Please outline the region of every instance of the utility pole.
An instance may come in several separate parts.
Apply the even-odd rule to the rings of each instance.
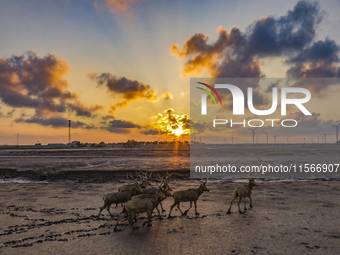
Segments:
[[[69,143],[71,143],[71,120],[69,120]]]

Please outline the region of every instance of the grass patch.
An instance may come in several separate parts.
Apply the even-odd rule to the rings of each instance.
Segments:
[[[292,155],[295,153],[291,152],[268,152],[270,153],[265,154],[269,156],[274,155]]]

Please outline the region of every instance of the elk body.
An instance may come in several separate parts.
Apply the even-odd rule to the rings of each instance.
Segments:
[[[135,228],[132,219],[135,218],[135,214],[146,212],[147,214],[147,221],[143,223],[143,227],[146,224],[150,225],[153,210],[157,206],[159,202],[165,199],[165,195],[161,192],[156,192],[158,193],[150,194],[145,194],[137,196],[136,195],[133,199],[129,201],[124,204],[124,208],[122,213],[118,219],[116,225],[114,229],[116,231],[120,220],[124,217],[128,216],[128,221],[134,230]]]
[[[130,200],[132,196],[128,191],[122,191],[124,192],[111,193],[107,194],[103,197],[104,203],[103,207],[101,207],[99,212],[98,217],[99,217],[102,211],[106,208],[109,213],[111,216],[112,218],[112,215],[110,211],[110,208],[112,204],[116,204],[116,206],[120,203],[124,203]]]
[[[151,188],[145,189],[142,191],[144,195],[150,195],[154,194],[158,192],[162,192],[165,196],[164,199],[163,199],[157,203],[156,208],[159,215],[160,218],[160,212],[158,208],[158,205],[159,203],[163,212],[165,211],[162,206],[162,203],[161,203],[166,197],[170,197],[172,196],[171,192],[172,190],[167,183],[162,184],[164,185],[159,186],[159,188]],[[137,197],[144,196],[142,195],[138,195],[140,196],[136,196],[133,198]]]
[[[138,194],[142,194],[142,189],[139,184],[125,184],[127,185],[123,185],[118,188],[119,193],[120,192],[124,192],[125,191],[130,193],[132,197],[133,196],[138,195]]]
[[[182,215],[186,215],[191,208],[192,206],[192,202],[194,202],[195,210],[195,215],[198,215],[197,208],[197,201],[200,195],[205,191],[209,191],[209,190],[206,186],[207,179],[206,181],[200,184],[199,188],[195,189],[191,189],[183,191],[180,191],[174,192],[173,196],[174,200],[174,204],[171,206],[168,218],[172,217],[171,216],[171,212],[173,208],[177,205],[177,207],[181,213]],[[190,202],[190,207],[183,213],[180,208],[180,203],[182,202]]]
[[[162,185],[160,187],[160,191],[161,189],[162,193],[166,195],[166,197],[170,197],[172,196],[171,192],[172,190],[168,184],[167,181],[163,181],[162,179]],[[158,192],[159,189],[157,188],[147,188],[142,190],[142,194],[152,194]],[[163,208],[161,201],[160,203],[159,203],[163,212],[166,211]],[[158,211],[158,206],[157,209]]]
[[[231,207],[234,200],[238,197],[239,199],[238,203],[237,203],[239,210],[240,213],[242,213],[240,207],[240,203],[243,197],[244,199],[244,211],[246,211],[246,197],[249,197],[250,201],[250,206],[252,209],[252,202],[251,195],[252,187],[257,185],[255,183],[255,182],[253,178],[247,180],[249,180],[249,182],[246,186],[242,187],[241,186],[236,188],[234,191],[233,199],[231,201],[229,209],[227,213],[228,214],[232,213],[231,212]]]

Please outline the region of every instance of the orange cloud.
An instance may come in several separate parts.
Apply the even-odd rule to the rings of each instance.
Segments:
[[[24,55],[18,56],[13,56],[7,59],[0,59],[0,98],[2,102],[10,106],[15,107],[34,108],[37,116],[42,116],[49,113],[61,112],[65,112],[67,108],[66,100],[73,100],[78,98],[77,94],[66,90],[69,86],[68,81],[63,77],[71,71],[67,62],[61,57],[58,59],[56,55],[50,54],[42,58],[38,57],[35,51],[27,51]]]
[[[78,116],[82,116],[91,117],[92,113],[96,111],[102,110],[103,108],[103,106],[97,104],[90,107],[88,107],[83,103],[79,100],[78,100],[74,103],[69,103],[68,106],[70,110],[75,111],[76,115]]]
[[[216,32],[219,36],[216,42],[211,45],[207,44],[209,37],[207,34],[197,33],[187,39],[184,44],[183,48],[179,48],[179,44],[172,44],[170,48],[170,53],[177,56],[181,58],[192,56],[194,56],[184,64],[184,69],[182,75],[196,74],[201,75],[204,69],[209,72],[214,69],[217,60],[223,56],[224,50],[230,43],[232,38],[232,34],[235,34],[233,30],[239,28],[233,27],[229,34],[226,29],[221,26],[217,28]]]
[[[173,94],[172,94],[168,91],[162,94],[161,95],[160,97],[166,100],[171,99],[173,99]]]
[[[73,112],[78,116],[87,117],[93,117],[92,113],[102,109],[103,107],[99,105],[95,105],[88,107],[78,99],[78,95],[68,90],[69,82],[64,78],[71,70],[67,62],[62,58],[50,53],[43,57],[38,57],[36,51],[28,51],[20,56],[13,55],[9,58],[0,58],[0,99],[2,103],[15,108],[23,108],[21,116],[13,121],[20,123],[32,123],[55,128],[67,125],[68,121],[62,114],[68,111]],[[78,122],[78,127],[89,129],[95,128],[93,125],[88,125],[82,122]],[[36,110],[33,115],[26,115],[24,110],[28,108]],[[7,113],[6,117],[12,118],[15,109]]]
[[[94,4],[95,8],[107,9],[111,12],[113,13],[122,12],[130,14],[131,13],[130,10],[132,4],[138,0],[95,0]]]
[[[188,115],[184,114],[175,114],[173,108],[169,108],[164,111],[165,115],[159,113],[155,116],[150,117],[157,120],[153,123],[151,123],[145,127],[146,129],[140,132],[143,134],[148,135],[163,135],[173,137],[177,137],[186,136],[190,134],[190,119]]]
[[[95,74],[97,73],[88,73],[88,77],[92,80],[96,81],[99,86],[106,86],[109,93],[114,97],[117,96],[124,100],[110,107],[109,113],[113,113],[117,108],[125,107],[130,101],[141,99],[145,99],[152,102],[159,100],[159,98],[154,90],[152,90],[150,85],[146,85],[136,80],[133,80],[129,78],[123,77],[119,78],[109,73]],[[172,96],[168,91],[167,94],[162,95],[162,97],[167,98]]]

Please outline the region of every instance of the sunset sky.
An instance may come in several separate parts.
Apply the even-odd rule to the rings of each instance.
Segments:
[[[286,78],[331,78],[340,76],[339,62],[340,40],[340,2],[336,0],[313,2],[293,1],[182,1],[114,0],[39,0],[27,1],[0,1],[0,144],[15,144],[19,132],[20,144],[49,143],[68,143],[68,120],[72,119],[72,139],[90,143],[126,141],[130,139],[150,141],[172,139],[190,131],[190,78],[245,78]],[[313,116],[308,119],[300,119],[307,125],[289,135],[291,141],[303,142],[301,130],[310,127],[305,137],[310,141],[324,131],[329,134],[327,141],[335,140],[335,129],[330,125],[339,123],[340,117],[338,113],[340,91],[336,82],[310,88],[314,100],[311,109]],[[249,142],[252,133],[235,131],[235,137],[239,136],[239,142]],[[262,134],[259,142],[265,142]],[[266,88],[260,88],[264,94]]]

